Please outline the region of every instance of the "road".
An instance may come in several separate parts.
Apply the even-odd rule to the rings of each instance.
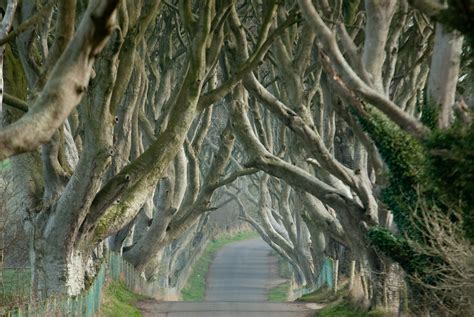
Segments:
[[[272,272],[271,268],[276,265],[276,259],[270,255],[271,249],[262,239],[251,239],[228,244],[218,252],[209,270],[207,280],[206,301],[257,302],[263,302],[267,300],[266,294],[272,280]]]
[[[252,239],[228,244],[218,251],[208,273],[206,295],[206,302],[160,302],[153,300],[141,301],[139,305],[145,317],[151,316],[184,317],[289,317],[307,317],[315,315],[313,307],[306,304],[296,303],[269,303],[266,296],[267,290],[280,282],[274,274],[277,259],[270,255],[271,248],[260,239]]]

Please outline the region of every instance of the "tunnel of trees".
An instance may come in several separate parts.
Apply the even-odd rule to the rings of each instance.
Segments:
[[[33,270],[32,283],[35,297],[78,294],[96,274],[94,263],[109,249],[118,252],[149,280],[181,270],[179,260],[203,240],[210,215],[232,205],[243,219],[280,255],[292,265],[300,285],[311,286],[319,275],[325,254],[357,261],[356,278],[350,296],[370,308],[398,311],[405,299],[416,316],[440,313],[461,314],[471,309],[474,286],[474,129],[471,124],[474,99],[473,59],[474,11],[473,1],[401,0],[298,0],[167,1],[151,0],[12,0],[1,1],[0,50],[1,75],[0,79],[0,160],[4,160],[0,178],[0,213],[4,223],[2,240],[16,242],[6,249],[4,261],[17,262],[26,257]],[[162,287],[171,287],[175,281],[167,278]]]

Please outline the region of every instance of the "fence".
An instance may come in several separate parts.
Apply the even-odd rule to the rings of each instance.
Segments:
[[[4,304],[0,301],[0,316],[16,317],[37,316],[82,316],[91,317],[98,313],[103,292],[103,287],[107,276],[116,281],[123,281],[128,289],[140,294],[153,297],[163,290],[157,282],[148,282],[138,274],[131,264],[123,260],[121,256],[113,253],[108,253],[92,285],[80,295],[73,297],[56,297],[50,298],[44,301],[30,302],[31,269],[7,270],[0,271],[0,299],[8,300],[11,306],[13,303],[14,308],[6,309],[1,307]],[[324,286],[334,288],[334,261],[329,258],[325,258],[321,271],[313,287],[309,288],[300,288],[293,290],[290,299],[295,299],[312,292]]]
[[[291,291],[289,295],[289,300],[294,300],[301,297],[305,295],[313,292],[325,286],[330,288],[334,288],[335,283],[334,276],[335,278],[334,270],[335,266],[334,265],[334,260],[330,258],[326,257],[323,262],[321,270],[317,279],[312,287],[307,287],[297,288]]]
[[[11,272],[5,270],[0,272],[0,287],[3,275],[4,292],[0,295],[5,301],[9,299],[9,304],[16,307],[8,309],[1,307],[4,303],[0,302],[0,312],[0,316],[16,317],[45,316],[82,316],[91,317],[98,313],[100,307],[104,284],[107,276],[114,280],[119,280],[124,282],[127,288],[141,294],[151,296],[160,290],[158,283],[154,282],[146,282],[135,270],[132,265],[125,261],[118,255],[110,252],[100,267],[99,271],[94,281],[90,287],[80,295],[72,297],[53,297],[43,301],[31,302],[30,297],[31,270],[27,269]],[[18,287],[19,293],[13,287]]]
[[[5,268],[0,270],[0,307],[4,307],[7,305],[13,306],[17,306],[29,300],[31,292],[31,268]]]

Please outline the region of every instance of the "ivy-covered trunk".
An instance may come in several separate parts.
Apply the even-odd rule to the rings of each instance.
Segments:
[[[401,272],[395,264],[387,259],[383,258],[372,249],[370,248],[360,252],[361,276],[356,277],[354,285],[350,292],[353,299],[358,301],[362,300],[372,310],[381,310],[393,314],[398,314],[400,303],[399,285],[401,280]],[[361,290],[364,292],[362,297]]]

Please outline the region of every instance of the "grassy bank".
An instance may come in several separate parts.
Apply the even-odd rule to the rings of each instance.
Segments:
[[[132,292],[128,290],[122,282],[113,281],[105,288],[102,301],[102,305],[101,309],[100,316],[115,317],[137,317],[142,316],[140,310],[133,305],[140,300],[146,298],[146,297]]]
[[[287,301],[290,287],[290,281],[292,273],[291,272],[287,261],[280,256],[274,251],[272,249],[272,255],[278,258],[278,275],[281,279],[285,279],[286,281],[269,290],[267,297],[270,302],[282,302]]]
[[[367,311],[367,309],[362,308],[348,301],[348,289],[346,283],[335,295],[332,289],[326,288],[322,288],[312,293],[303,296],[296,301],[301,302],[316,303],[323,304],[327,304],[325,307],[318,311],[318,316],[323,317],[368,317],[366,316],[375,317],[381,317],[385,316],[384,312],[376,311]]]
[[[212,241],[208,244],[200,258],[196,262],[186,284],[185,288],[180,292],[184,301],[198,301],[203,300],[205,296],[206,280],[206,276],[210,266],[218,250],[222,248],[226,244],[238,241],[257,237],[256,233],[252,231],[248,232],[242,232],[236,235],[223,237]]]

